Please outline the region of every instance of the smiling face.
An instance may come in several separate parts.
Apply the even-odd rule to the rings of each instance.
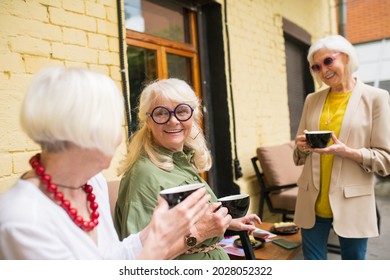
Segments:
[[[193,120],[193,116],[186,121],[182,122],[175,117],[173,113],[171,113],[171,116],[168,122],[164,124],[158,124],[153,121],[151,117],[148,117],[147,124],[150,129],[154,139],[157,143],[163,147],[172,151],[182,151],[184,146],[185,141],[191,132]],[[179,103],[170,101],[162,98],[159,98],[155,104],[150,108],[149,112],[152,112],[153,109],[158,106],[163,106],[167,108],[171,111],[173,111]]]
[[[348,72],[347,64],[348,60],[348,56],[343,53],[337,54],[337,52],[326,49],[322,49],[314,53],[313,57],[313,61],[312,65],[316,64],[321,65],[320,71],[315,73],[324,83],[332,88],[338,88],[344,84],[350,78],[350,74]],[[330,57],[333,57],[333,62],[329,65],[324,65],[324,60]]]

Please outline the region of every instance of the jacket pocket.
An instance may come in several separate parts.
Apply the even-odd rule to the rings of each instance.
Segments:
[[[365,185],[352,185],[350,186],[345,186],[344,189],[344,195],[346,198],[362,196],[371,195],[374,193],[374,189],[372,187]]]

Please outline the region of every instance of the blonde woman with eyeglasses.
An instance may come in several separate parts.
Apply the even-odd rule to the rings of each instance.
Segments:
[[[179,248],[183,253],[176,259],[194,259],[215,260],[230,259],[218,243],[227,229],[252,232],[255,228],[254,221],[261,222],[259,217],[253,213],[241,218],[233,219],[228,213],[227,208],[221,206],[209,185],[203,179],[199,173],[211,169],[211,156],[200,125],[200,107],[199,101],[192,88],[184,81],[173,78],[153,82],[145,87],[141,94],[138,114],[139,128],[129,144],[128,153],[122,165],[120,172],[124,174],[121,181],[117,204],[115,210],[115,223],[118,233],[121,238],[143,229],[150,221],[153,211],[156,206],[160,191],[185,184],[204,183],[208,193],[211,197],[211,202],[207,211],[191,229],[188,233],[182,236]]]

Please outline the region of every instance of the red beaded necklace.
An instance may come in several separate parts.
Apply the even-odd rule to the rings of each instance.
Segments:
[[[96,197],[93,193],[93,186],[86,184],[83,186],[83,190],[88,194],[87,199],[90,203],[89,205],[92,211],[90,215],[90,221],[84,221],[83,217],[78,214],[77,209],[73,208],[72,207],[69,200],[64,199],[64,194],[58,190],[58,186],[54,183],[51,182],[51,176],[45,173],[45,168],[41,165],[40,160],[40,154],[37,154],[31,158],[29,162],[35,172],[39,177],[41,183],[45,185],[47,192],[53,195],[53,199],[66,211],[75,224],[85,231],[92,231],[98,224],[99,212],[97,211],[99,203],[95,202]]]

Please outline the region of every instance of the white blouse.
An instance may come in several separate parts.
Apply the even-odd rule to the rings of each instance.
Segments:
[[[66,212],[43,193],[33,184],[20,178],[12,188],[0,196],[0,259],[55,259],[59,260],[72,259],[83,259],[87,260],[98,259],[135,259],[141,251],[142,245],[138,234],[132,234],[121,242],[118,237],[114,227],[110,211],[107,183],[102,174],[98,174],[88,182],[94,188],[93,192],[96,196],[96,201],[99,206],[98,210],[100,214],[97,229],[98,240],[97,244],[81,229],[72,221]]]

